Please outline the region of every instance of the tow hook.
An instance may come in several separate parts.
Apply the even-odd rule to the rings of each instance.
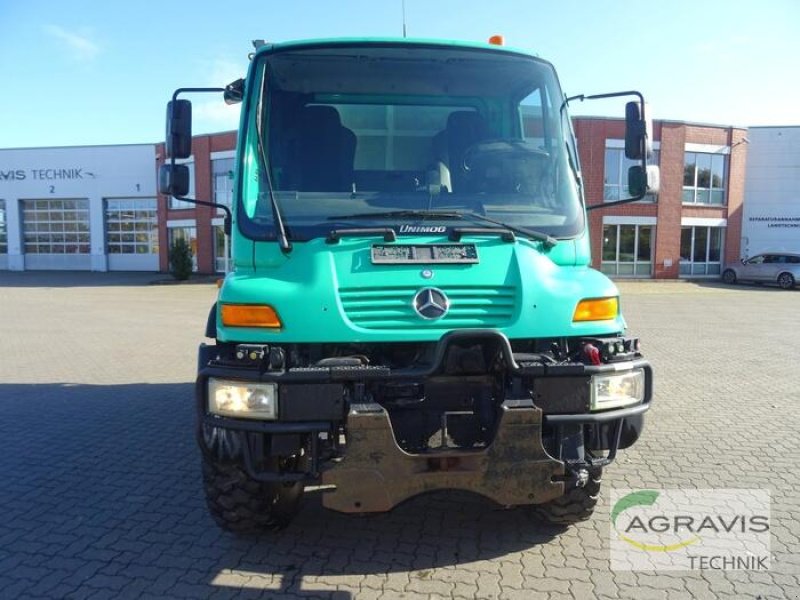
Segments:
[[[589,475],[588,470],[584,468],[579,470],[576,474],[576,481],[575,483],[576,487],[583,488],[587,484],[589,479]]]

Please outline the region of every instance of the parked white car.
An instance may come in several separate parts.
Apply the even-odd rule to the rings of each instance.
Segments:
[[[722,280],[728,284],[734,284],[738,282],[745,281],[768,283],[775,283],[783,289],[792,289],[800,280],[800,254],[796,253],[776,252],[756,255],[746,259],[742,259],[740,264],[731,264],[726,266],[722,273]]]

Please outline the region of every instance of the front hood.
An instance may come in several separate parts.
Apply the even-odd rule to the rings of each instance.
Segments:
[[[511,339],[616,334],[624,331],[625,325],[621,316],[614,320],[574,324],[571,318],[580,299],[619,295],[616,286],[604,275],[585,266],[560,266],[539,250],[540,244],[519,239],[512,244],[497,238],[468,240],[476,247],[479,262],[472,264],[373,264],[371,251],[373,245],[383,243],[378,239],[345,238],[335,245],[320,239],[295,244],[291,253],[285,256],[278,251],[261,252],[256,271],[232,273],[227,277],[220,291],[220,303],[269,304],[277,311],[283,325],[280,331],[249,328],[225,328],[218,317],[217,336],[220,341],[258,342],[355,342],[436,341],[447,331],[457,329],[498,329]],[[414,307],[415,296],[427,288],[434,288],[435,298],[441,300],[440,292],[447,300],[447,312],[440,318],[423,318]],[[448,244],[447,238],[403,237],[402,244]]]

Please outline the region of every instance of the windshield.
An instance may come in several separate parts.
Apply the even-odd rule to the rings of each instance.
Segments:
[[[367,45],[355,47],[329,46],[285,50],[260,57],[256,63],[246,123],[243,170],[240,179],[240,226],[249,237],[268,238],[275,236],[270,184],[289,236],[296,241],[322,236],[337,228],[384,227],[424,220],[426,225],[450,226],[492,222],[561,238],[574,237],[583,231],[584,219],[575,170],[566,152],[572,143],[562,121],[561,95],[553,69],[547,62],[506,52],[446,47]]]

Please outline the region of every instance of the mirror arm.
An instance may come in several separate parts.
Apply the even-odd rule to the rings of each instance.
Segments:
[[[646,117],[644,105],[645,103],[643,95],[639,92],[634,90],[629,91],[617,92],[610,93],[589,95],[581,94],[565,98],[561,106],[561,110],[571,102],[577,100],[582,102],[586,100],[604,99],[609,98],[628,96],[633,95],[638,97],[640,102],[642,120],[645,120]]]
[[[587,211],[595,210],[613,206],[635,202],[643,199],[647,195],[644,193],[633,197],[609,202],[605,202],[598,204],[588,205],[585,207]]]
[[[230,208],[226,205],[218,203],[198,200],[193,198],[189,198],[184,196],[174,196],[176,199],[190,202],[194,204],[221,209],[225,212],[224,223],[224,227],[226,235],[230,235],[231,231],[232,215]]]
[[[646,122],[646,109],[644,97],[641,93],[635,90],[628,91],[589,95],[581,94],[569,97],[565,97],[560,108],[560,113],[564,110],[570,102],[577,100],[582,102],[586,100],[604,99],[627,96],[635,96],[639,98],[640,116],[642,122]],[[646,191],[638,195],[620,200],[585,206],[585,209],[588,211],[640,201],[647,195]],[[646,173],[647,157],[646,152],[642,152],[642,166]]]
[[[222,209],[225,213],[224,222],[224,228],[226,235],[231,235],[232,214],[230,209],[225,205],[217,203],[197,200],[183,196],[172,196],[177,199],[191,202],[198,205],[213,207]],[[186,88],[179,88],[175,90],[172,96],[172,109],[171,119],[175,120],[175,111],[176,101],[180,93],[224,93],[227,88],[209,87],[188,87]],[[175,163],[175,156],[170,156],[170,163],[174,169]]]
[[[173,102],[177,100],[178,95],[182,93],[209,92],[220,92],[224,93],[227,88],[213,87],[188,87],[186,88],[179,88],[174,91],[172,98]]]
[[[170,117],[173,122],[175,118],[176,102],[180,93],[209,92],[214,93],[225,92],[225,88],[211,87],[189,87],[185,88],[179,88],[175,90],[172,96],[171,113]],[[170,163],[174,168],[175,162],[175,156],[170,156]]]

